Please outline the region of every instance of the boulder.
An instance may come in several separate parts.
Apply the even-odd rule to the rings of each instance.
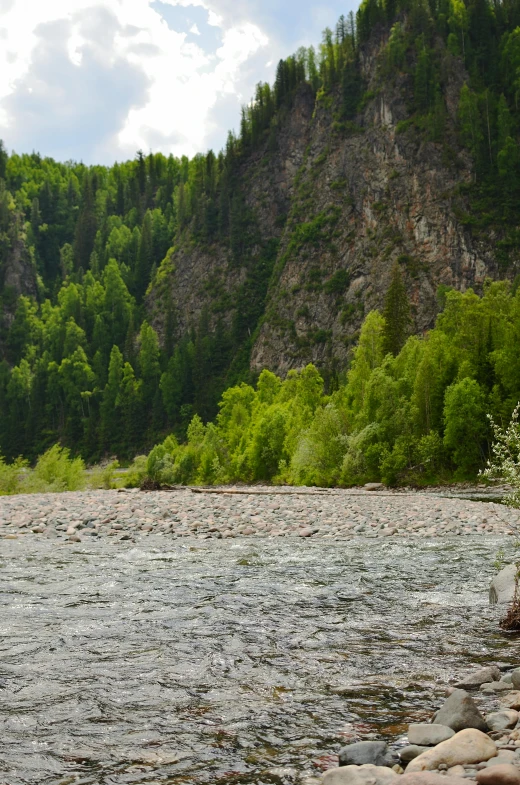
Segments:
[[[514,765],[509,763],[506,763],[492,767],[484,769],[478,772],[476,776],[477,783],[480,785],[520,785],[520,769]]]
[[[363,487],[364,490],[369,491],[376,491],[383,490],[385,489],[385,485],[381,483],[377,483],[375,482],[373,483],[366,483]]]
[[[520,691],[514,691],[508,693],[505,697],[500,700],[501,704],[508,708],[516,710],[520,710]]]
[[[371,764],[377,766],[387,766],[391,767],[396,761],[384,741],[362,741],[347,745],[339,751],[339,766],[342,767],[353,765],[358,765]]]
[[[322,785],[394,785],[395,782],[399,775],[390,768],[384,766],[382,767],[369,764],[365,764],[360,766],[352,765],[330,769],[323,774],[321,778]]]
[[[486,761],[497,755],[497,748],[493,741],[484,733],[474,728],[468,728],[457,733],[451,738],[430,749],[411,761],[407,769],[409,773],[418,771],[433,770],[437,769],[439,765],[444,764],[449,767]]]
[[[457,732],[469,728],[473,728],[482,731],[486,731],[487,727],[486,723],[473,700],[463,689],[455,689],[445,702],[438,712],[434,716],[433,723],[438,724],[445,725]]]
[[[489,600],[490,604],[510,604],[514,595],[516,584],[516,579],[518,571],[516,564],[510,564],[503,568],[495,577],[491,583],[489,591]]]
[[[399,752],[400,759],[403,761],[408,762],[419,756],[421,754],[430,748],[426,746],[413,745],[409,745],[405,747],[400,749]]]
[[[478,689],[483,684],[500,680],[501,676],[500,670],[495,666],[489,666],[480,669],[465,677],[454,686],[465,690],[470,689]]]
[[[500,681],[496,681],[482,684],[480,690],[485,694],[492,694],[500,692],[506,692],[511,691],[513,687],[511,683],[507,683],[501,680]]]
[[[520,668],[517,668],[512,671],[510,675],[511,677],[511,681],[513,686],[516,690],[520,690]]]
[[[408,769],[399,779],[398,785],[467,785],[467,779],[456,776],[451,776],[448,774],[443,775],[431,772],[422,772],[408,773]]]
[[[479,764],[478,768],[480,769],[489,768],[496,765],[509,764],[516,764],[520,765],[520,761],[515,754],[515,752],[507,750],[499,749],[498,755],[485,762]]]
[[[436,724],[410,724],[408,731],[408,739],[410,744],[424,746],[434,746],[450,738],[455,735],[455,731],[449,726],[434,723]]]
[[[486,720],[488,726],[491,731],[499,731],[509,729],[515,727],[520,715],[516,710],[509,709],[492,713],[487,715]]]
[[[466,777],[466,772],[465,768],[461,765],[457,765],[448,769],[448,774],[452,776],[462,777]]]

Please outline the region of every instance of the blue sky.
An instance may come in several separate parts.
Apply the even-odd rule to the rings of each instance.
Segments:
[[[258,81],[273,81],[277,60],[292,53],[301,45],[318,44],[325,26],[333,27],[339,15],[356,9],[358,3],[331,1],[321,3],[305,0],[131,0],[0,0],[0,136],[11,151],[38,152],[59,159],[108,164],[134,156],[137,149],[191,156],[197,152],[223,147],[229,129],[238,127],[241,105],[249,100]]]

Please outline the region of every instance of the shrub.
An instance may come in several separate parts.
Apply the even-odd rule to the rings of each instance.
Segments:
[[[133,462],[129,468],[124,480],[124,487],[130,488],[131,487],[140,487],[146,477],[147,471],[147,456],[143,455],[140,455],[135,457]]]
[[[350,276],[347,270],[341,269],[336,271],[332,277],[328,280],[326,282],[323,287],[326,293],[339,295],[344,293],[348,288],[350,284]]]
[[[24,474],[27,470],[27,462],[21,458],[16,459],[13,464],[6,464],[2,456],[0,456],[0,495],[11,495],[21,492],[21,488],[24,478]]]
[[[54,445],[39,458],[33,471],[28,473],[23,484],[24,488],[28,492],[50,492],[75,491],[83,489],[86,484],[85,466],[82,458],[71,459],[69,449]]]
[[[115,478],[115,470],[119,468],[120,464],[117,460],[112,460],[114,461],[104,463],[92,468],[88,482],[89,487],[96,489],[104,489],[108,490],[116,487]]]

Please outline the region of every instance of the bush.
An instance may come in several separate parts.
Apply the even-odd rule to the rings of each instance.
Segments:
[[[24,490],[35,493],[48,492],[75,491],[83,489],[86,484],[85,466],[82,458],[71,459],[69,449],[54,445],[39,458],[33,471],[28,473],[23,484]]]
[[[519,421],[520,411],[520,401],[513,412],[509,425],[505,428],[499,427],[489,415],[494,440],[491,449],[491,457],[488,461],[485,470],[480,474],[488,479],[498,478],[508,483],[513,490],[505,497],[504,501],[509,507],[520,508],[520,425]]]
[[[16,459],[13,464],[6,464],[2,456],[0,456],[0,495],[11,495],[21,492],[21,487],[24,479],[24,475],[27,470],[27,462],[21,458]]]
[[[147,456],[143,455],[140,455],[135,457],[133,462],[129,468],[124,480],[124,487],[130,488],[133,487],[140,487],[142,483],[145,479],[147,474]]]
[[[119,468],[120,464],[116,459],[114,461],[101,464],[92,468],[88,483],[89,487],[96,489],[104,489],[108,490],[116,487],[115,476],[115,470]]]
[[[326,293],[339,295],[344,293],[348,288],[350,284],[350,276],[347,270],[341,269],[336,271],[332,277],[326,281],[323,287]]]

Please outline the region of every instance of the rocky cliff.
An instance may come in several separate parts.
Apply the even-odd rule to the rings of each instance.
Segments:
[[[444,119],[442,138],[434,142],[410,120],[411,74],[397,71],[385,76],[384,53],[389,31],[382,31],[360,50],[359,63],[365,93],[355,122],[338,122],[339,92],[316,95],[304,84],[298,89],[291,108],[278,118],[276,133],[240,164],[239,181],[258,241],[238,264],[230,249],[222,244],[203,248],[184,235],[172,255],[169,269],[147,297],[154,326],[163,334],[166,308],[174,305],[178,337],[196,325],[205,311],[213,327],[220,318],[230,327],[248,296],[247,283],[262,259],[266,241],[276,242],[276,250],[260,295],[259,318],[251,330],[250,368],[255,371],[266,367],[282,374],[311,362],[325,369],[344,368],[365,313],[382,306],[393,264],[400,263],[410,300],[417,333],[432,327],[438,310],[438,285],[480,291],[485,279],[515,274],[515,259],[505,272],[496,261],[494,232],[481,236],[472,233],[464,218],[468,208],[463,191],[475,178],[471,157],[458,144],[456,128],[460,90],[467,78],[461,60],[442,50]]]

